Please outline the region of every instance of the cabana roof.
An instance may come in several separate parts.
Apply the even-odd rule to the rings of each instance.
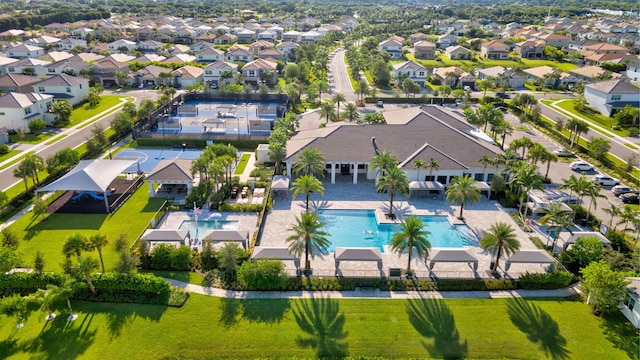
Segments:
[[[83,160],[68,173],[52,183],[37,190],[37,192],[63,191],[70,190],[81,191],[106,192],[109,186],[114,179],[127,168],[136,162],[132,160]]]
[[[349,248],[339,247],[335,248],[334,255],[335,260],[340,261],[382,261],[380,250],[377,248]]]
[[[512,263],[522,263],[545,264],[549,264],[553,266],[555,263],[555,259],[544,250],[519,250],[514,253],[506,262],[505,267],[505,272],[508,271]]]
[[[605,236],[598,232],[573,232],[573,234],[562,232],[560,235],[560,237],[563,241],[565,248],[570,244],[574,244],[577,240],[581,238],[594,237],[601,241],[604,245],[609,246],[611,245],[611,241],[606,238]]]
[[[190,238],[190,234],[189,230],[165,230],[153,229],[149,229],[144,232],[141,238],[143,240],[153,242],[165,241],[170,242],[184,242],[185,239]]]
[[[289,252],[288,248],[284,247],[280,248],[260,247],[255,247],[253,253],[251,257],[253,259],[275,259],[295,261],[299,258]]]
[[[275,175],[273,178],[271,188],[272,191],[276,191],[281,190],[288,191],[289,189],[290,181],[289,177],[282,175]]]
[[[444,190],[444,184],[443,186],[440,182],[434,181],[411,181],[409,184],[409,189],[410,191],[419,190],[440,190],[438,191]]]
[[[244,242],[248,237],[248,231],[230,230],[208,230],[202,237],[203,240],[226,241],[235,241]]]
[[[478,263],[478,259],[473,256],[464,249],[436,249],[438,250],[433,250],[429,266],[432,270],[436,263],[440,262],[443,263],[473,263],[474,265],[473,269],[477,272]]]

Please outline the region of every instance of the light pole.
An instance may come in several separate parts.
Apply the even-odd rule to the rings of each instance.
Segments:
[[[245,108],[246,120],[247,134],[250,134],[250,121],[248,111],[248,105],[252,105],[249,103],[245,103]]]

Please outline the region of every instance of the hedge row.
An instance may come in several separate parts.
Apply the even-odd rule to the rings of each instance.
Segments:
[[[182,143],[191,148],[195,146],[197,149],[204,149],[207,145],[207,140],[203,139],[170,139],[148,138],[137,138],[136,141],[139,147],[164,147],[182,146]],[[265,144],[269,142],[266,140],[234,140],[221,139],[213,141],[225,144],[230,144],[238,149],[255,149],[260,144]]]
[[[163,279],[150,274],[126,274],[106,273],[101,275],[97,275],[92,278],[97,293],[95,296],[87,287],[77,290],[73,297],[75,299],[98,302],[129,303],[136,303],[162,305],[168,305],[171,288],[169,283]]]
[[[22,273],[0,274],[0,297],[8,296],[15,294],[19,294],[23,296],[33,293],[40,289],[45,289],[48,284],[60,285],[64,282],[62,274],[56,273],[32,273]]]

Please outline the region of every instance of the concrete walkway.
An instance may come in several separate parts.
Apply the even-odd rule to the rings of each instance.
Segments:
[[[274,299],[289,298],[293,299],[314,298],[320,297],[324,298],[347,299],[403,299],[424,298],[441,299],[464,298],[482,298],[491,299],[524,297],[567,297],[580,292],[577,285],[565,288],[553,290],[511,290],[489,291],[385,291],[376,290],[334,291],[237,291],[196,285],[166,278],[172,285],[186,290],[193,293],[223,298],[246,299]]]

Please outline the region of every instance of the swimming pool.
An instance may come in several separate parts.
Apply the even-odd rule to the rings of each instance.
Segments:
[[[196,229],[196,220],[185,220],[180,224],[179,229],[184,230],[190,230],[191,237],[202,236],[209,230],[237,230],[239,225],[239,221],[229,220],[198,220]]]
[[[320,210],[319,213],[323,221],[327,223],[324,230],[328,232],[331,243],[330,251],[337,247],[377,247],[384,253],[383,245],[389,245],[392,235],[400,229],[396,224],[377,224],[374,210]],[[467,246],[479,246],[473,234],[466,225],[452,225],[446,216],[418,216],[428,225],[424,228],[431,233],[428,238],[433,248],[461,248]]]

